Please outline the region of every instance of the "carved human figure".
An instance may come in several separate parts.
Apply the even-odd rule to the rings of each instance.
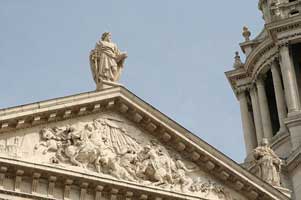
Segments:
[[[171,171],[171,167],[170,158],[166,155],[164,153],[158,146],[152,145],[146,145],[143,150],[139,153],[140,160],[140,164],[138,164],[137,175],[141,178],[149,180],[154,183],[152,184],[154,185],[167,185],[171,183],[173,183]]]
[[[85,167],[81,162],[77,160],[77,158],[79,155],[79,154],[83,148],[84,142],[83,138],[81,134],[82,133],[81,130],[76,129],[76,127],[71,126],[68,131],[68,136],[67,134],[68,142],[68,143],[64,151],[67,157],[69,157],[69,158],[71,162],[72,163],[78,166]]]
[[[43,154],[45,154],[49,151],[57,151],[59,147],[59,140],[60,140],[54,133],[52,129],[48,128],[43,128],[40,132],[42,141],[38,144],[36,145],[34,149],[38,149],[40,145],[41,146],[43,146],[47,149],[44,149]]]
[[[262,146],[257,147],[254,151],[254,157],[256,161],[256,165],[258,166],[259,170],[259,177],[260,177],[265,181],[270,184],[274,186],[280,186],[280,173],[282,161],[281,160],[274,152],[269,146],[268,140],[267,139],[263,139],[262,144]]]
[[[127,170],[129,174],[133,177],[136,177],[136,165],[135,165],[137,162],[137,155],[135,151],[128,149],[125,152],[120,155],[120,165]]]
[[[187,172],[192,172],[193,170],[187,168],[183,162],[182,161],[181,157],[178,154],[175,159],[176,160],[175,164],[176,168],[174,171],[175,176],[174,179],[176,183],[180,184],[182,192],[186,192],[190,190],[193,183],[193,181],[188,175],[187,177]]]
[[[37,146],[37,148],[41,146],[44,154],[49,152],[51,157],[50,162],[53,163],[73,165],[95,171],[102,174],[110,175],[118,179],[167,188],[171,190],[175,189],[179,189],[183,192],[195,192],[208,193],[213,191],[219,196],[223,196],[223,190],[215,185],[204,183],[193,178],[191,172],[199,170],[198,168],[183,161],[182,157],[178,154],[173,153],[168,147],[166,148],[156,140],[149,141],[149,144],[142,144],[134,138],[121,126],[114,119],[108,118],[99,118],[86,123],[81,122],[76,124],[59,127],[45,128],[40,131],[41,136],[41,140]]]
[[[134,182],[135,180],[135,179],[125,168],[120,165],[120,161],[119,157],[114,157],[116,158],[110,158],[108,163],[109,167],[109,174],[110,174],[118,179],[121,179]]]
[[[91,52],[90,56],[91,68],[93,76],[94,79],[97,85],[97,86],[101,85],[103,80],[107,81],[114,82],[118,81],[119,78],[123,67],[124,62],[127,57],[127,53],[123,52],[120,51],[115,43],[112,42],[111,37],[111,33],[107,32],[106,32],[102,34],[101,38],[102,39],[97,42],[95,49]]]

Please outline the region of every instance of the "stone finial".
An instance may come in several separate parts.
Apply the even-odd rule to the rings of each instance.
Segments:
[[[116,44],[112,42],[111,37],[111,33],[107,32],[102,34],[101,39],[97,42],[95,47],[90,53],[90,65],[94,81],[95,81],[98,90],[104,89],[104,85],[113,85],[119,80],[127,54],[126,52],[121,52],[118,48]]]
[[[240,57],[239,52],[236,51],[235,54],[233,67],[236,69],[242,67],[243,65],[243,64]]]
[[[245,39],[245,41],[250,41],[250,39],[251,33],[246,25],[245,27],[244,25],[242,34]]]

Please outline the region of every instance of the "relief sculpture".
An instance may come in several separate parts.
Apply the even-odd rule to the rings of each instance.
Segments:
[[[10,137],[12,138],[8,138],[0,140],[0,154],[6,154],[12,157],[20,157],[21,155],[20,148],[22,141],[23,138],[19,137]]]
[[[231,199],[224,190],[223,187],[209,181],[204,181],[189,174],[199,170],[198,166],[186,166],[180,154],[171,155],[167,149],[155,140],[151,140],[143,144],[128,134],[124,128],[120,127],[112,120],[100,118],[88,123],[80,123],[61,127],[43,128],[40,132],[40,142],[35,146],[35,150],[41,150],[42,154],[50,154],[52,151],[51,163],[72,165],[91,170],[101,174],[108,175],[120,180],[135,182],[146,185],[162,187],[166,189],[177,190],[184,192],[207,194],[217,192],[219,199]]]

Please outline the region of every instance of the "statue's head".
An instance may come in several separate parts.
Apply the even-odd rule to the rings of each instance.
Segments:
[[[54,135],[51,129],[47,128],[45,128],[41,130],[42,138],[46,140],[48,140],[54,138]]]
[[[149,152],[151,150],[151,146],[149,145],[145,145],[147,146],[143,146],[145,147],[143,148],[145,152]]]
[[[92,130],[93,132],[93,126],[90,124],[86,124],[85,127],[85,129],[91,132]]]
[[[162,149],[162,148],[159,147],[157,150],[157,154],[160,155],[164,155],[164,153]]]
[[[267,138],[263,138],[262,141],[262,146],[268,146],[269,144],[269,142]]]
[[[109,32],[104,32],[101,37],[101,40],[104,41],[111,42],[111,33]]]

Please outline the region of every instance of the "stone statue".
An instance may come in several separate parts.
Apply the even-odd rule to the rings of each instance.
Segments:
[[[256,165],[258,166],[259,170],[259,177],[260,177],[265,181],[273,186],[280,186],[280,173],[282,161],[281,160],[274,152],[269,146],[268,140],[264,138],[262,142],[262,146],[257,147],[254,151],[254,157],[256,161]]]
[[[107,32],[106,32],[102,34],[101,38],[102,39],[97,42],[95,49],[91,51],[90,56],[90,62],[93,78],[97,85],[97,89],[101,89],[104,81],[110,82],[114,82],[118,81],[119,78],[122,71],[124,62],[127,57],[127,53],[123,52],[122,52],[118,49],[117,45],[112,42],[111,39],[111,33]]]

